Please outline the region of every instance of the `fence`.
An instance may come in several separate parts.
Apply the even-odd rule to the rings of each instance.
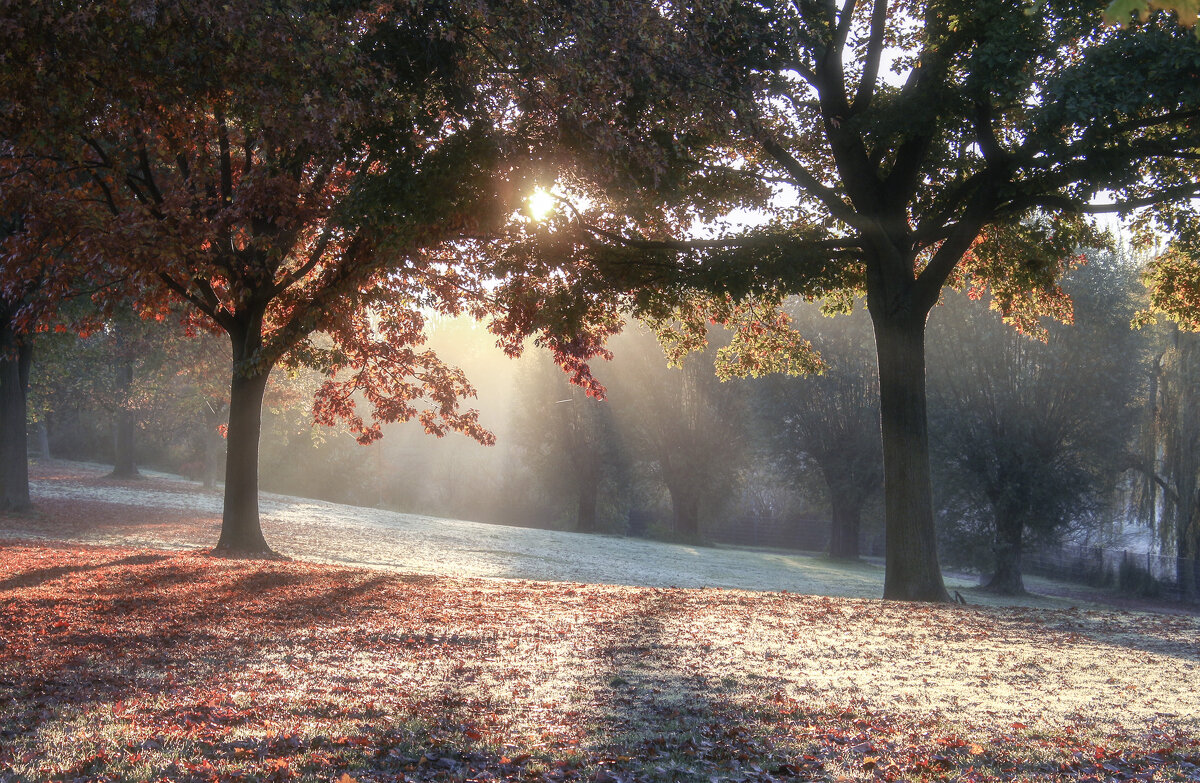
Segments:
[[[1025,552],[1022,557],[1022,570],[1026,573],[1096,586],[1113,586],[1130,593],[1165,599],[1198,603],[1195,590],[1189,596],[1177,580],[1179,565],[1177,558],[1172,556],[1133,552],[1123,549],[1065,544],[1053,549]]]

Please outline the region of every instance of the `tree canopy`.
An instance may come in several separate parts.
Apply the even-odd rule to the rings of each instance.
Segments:
[[[713,320],[734,330],[719,359],[728,376],[817,370],[821,362],[780,309],[788,295],[827,299],[837,308],[864,294],[872,320],[879,368],[887,540],[887,598],[945,600],[934,541],[925,386],[925,322],[947,285],[985,291],[1009,321],[1036,333],[1041,315],[1069,318],[1070,304],[1056,282],[1079,245],[1102,241],[1083,216],[1169,203],[1182,222],[1197,191],[1200,41],[1162,12],[1124,29],[1106,25],[1104,0],[946,2],[942,0],[690,0],[471,4],[446,0],[396,7],[353,2],[171,0],[153,5],[121,2],[7,4],[0,36],[0,138],[6,175],[39,193],[37,214],[69,227],[72,263],[117,270],[143,315],[185,302],[190,326],[228,334],[233,359],[224,547],[265,551],[255,504],[259,413],[268,374],[280,362],[314,366],[329,375],[314,406],[318,421],[346,420],[364,443],[377,438],[383,422],[417,419],[434,435],[456,429],[485,442],[491,437],[461,400],[473,393],[465,377],[422,346],[429,311],[483,317],[512,354],[533,334],[580,385],[601,395],[587,365],[631,311],[658,327],[676,359],[701,345]],[[562,206],[541,223],[514,218],[534,183],[558,193]],[[728,217],[736,205],[759,209],[767,220],[749,231]],[[5,263],[5,290],[21,273]],[[6,259],[37,248],[16,242]]]
[[[572,32],[548,52],[571,59],[590,52],[590,79],[571,84],[578,95],[565,120],[604,129],[593,149],[657,161],[643,181],[627,176],[616,199],[562,212],[562,232],[544,238],[542,257],[569,258],[562,269],[582,290],[615,289],[651,318],[675,316],[694,333],[710,318],[733,322],[747,347],[772,354],[777,368],[788,347],[800,366],[812,366],[808,344],[783,336],[785,323],[769,315],[786,294],[846,299],[864,292],[875,328],[880,380],[888,538],[887,597],[940,600],[947,597],[937,568],[930,489],[924,371],[925,319],[947,284],[985,290],[1010,321],[1035,332],[1041,315],[1069,318],[1070,304],[1055,282],[1080,244],[1102,242],[1084,218],[1089,212],[1123,213],[1162,202],[1184,202],[1198,190],[1195,163],[1200,46],[1192,34],[1160,16],[1122,30],[1103,24],[1103,2],[1049,1],[1033,7],[1005,2],[733,2],[656,3],[647,24],[604,30],[607,41]],[[772,216],[766,226],[697,242],[686,231],[730,198],[757,196]],[[574,106],[593,107],[584,122]]]
[[[4,65],[0,93],[6,149],[13,168],[37,169],[55,209],[70,216],[75,232],[71,257],[81,263],[120,270],[140,313],[164,313],[174,301],[186,304],[189,327],[222,331],[230,338],[233,362],[223,549],[265,550],[256,511],[259,410],[268,374],[280,362],[314,366],[328,375],[313,409],[318,422],[346,421],[364,443],[376,439],[382,422],[416,419],[433,435],[457,430],[486,443],[492,436],[460,402],[474,393],[464,375],[421,346],[428,313],[488,315],[493,310],[486,286],[491,274],[480,256],[455,251],[453,244],[486,237],[520,205],[522,173],[503,137],[509,117],[498,80],[506,78],[481,37],[482,22],[471,6],[442,1],[393,9],[369,3],[269,2],[88,3],[68,8],[55,3],[10,5],[2,37]],[[20,271],[17,264],[4,264],[5,283]]]

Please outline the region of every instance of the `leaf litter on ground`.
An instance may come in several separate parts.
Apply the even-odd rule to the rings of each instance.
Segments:
[[[119,780],[508,781],[1029,780],[1200,780],[1200,621],[1195,617],[1089,610],[940,606],[722,589],[653,588],[387,573],[312,563],[219,559],[200,553],[8,540],[0,545],[0,778],[7,780]]]

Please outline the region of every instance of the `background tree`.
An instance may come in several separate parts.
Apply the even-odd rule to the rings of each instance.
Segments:
[[[1200,592],[1200,413],[1200,400],[1197,396],[1200,385],[1200,336],[1171,323],[1158,330],[1151,371],[1147,404],[1149,416],[1133,460],[1144,482],[1138,488],[1142,515],[1152,527],[1164,550],[1175,554],[1175,577],[1181,593],[1188,598],[1195,598]]]
[[[720,500],[730,496],[746,454],[745,421],[745,390],[732,384],[719,384],[711,371],[713,353],[686,356],[679,367],[667,366],[650,332],[637,328],[615,341],[609,400],[615,416],[626,424],[622,439],[632,453],[630,460],[649,466],[650,476],[670,496],[670,531],[677,540],[702,541],[705,518],[725,510]]]
[[[1136,15],[1141,22],[1147,22],[1154,11],[1173,11],[1179,23],[1186,27],[1195,27],[1200,13],[1200,1],[1196,0],[1112,0],[1105,10],[1105,18],[1113,24],[1129,24],[1131,16]]]
[[[821,373],[799,378],[772,377],[760,380],[760,410],[771,437],[772,452],[780,457],[797,481],[814,464],[823,478],[831,512],[829,556],[842,559],[858,559],[862,508],[882,486],[883,475],[880,450],[878,388],[869,321],[865,312],[855,310],[847,317],[829,318],[810,302],[792,312],[797,328],[814,341],[827,366]]]
[[[130,316],[113,318],[110,325],[113,351],[114,391],[113,439],[114,443],[114,468],[110,477],[125,479],[141,477],[137,467],[136,442],[136,424],[133,395],[135,380],[134,365],[138,354],[137,341],[131,339],[130,331],[134,327]]]
[[[1200,100],[1200,45],[1191,33],[1158,18],[1134,30],[1103,27],[1104,2],[1046,2],[1034,7],[1000,1],[968,4],[939,2],[715,2],[656,4],[641,25],[626,22],[640,11],[621,6],[619,29],[603,28],[608,40],[574,35],[547,48],[548,55],[586,59],[594,77],[564,83],[581,96],[569,106],[610,107],[600,120],[587,115],[588,126],[620,126],[624,131],[605,130],[596,151],[645,140],[637,160],[661,152],[641,184],[640,196],[605,214],[601,200],[571,217],[579,254],[595,261],[566,267],[582,289],[595,289],[597,278],[634,295],[635,307],[660,313],[696,290],[743,298],[864,292],[874,328],[879,372],[887,533],[886,598],[946,600],[935,545],[924,372],[926,320],[946,284],[966,279],[988,288],[1008,318],[1032,328],[1037,313],[1064,315],[1065,300],[1055,283],[1066,259],[1091,232],[1080,216],[1089,212],[1119,212],[1196,194],[1194,111]],[[797,201],[795,209],[776,208],[773,222],[741,237],[682,240],[680,215],[712,216],[712,203],[698,197],[688,213],[679,192],[699,194],[709,182],[742,183],[742,193],[776,189]],[[739,332],[761,353],[786,342],[776,330],[753,328]],[[654,192],[665,192],[657,212],[641,209]],[[1116,204],[1092,204],[1101,189],[1116,194]],[[567,240],[556,236],[546,247],[561,257]],[[625,99],[602,102],[596,85]]]
[[[80,263],[71,253],[74,227],[67,217],[54,209],[53,200],[42,181],[42,166],[20,158],[13,144],[0,133],[0,169],[0,510],[24,511],[31,506],[28,479],[28,398],[34,336],[68,320],[84,331],[93,325],[85,318],[63,317],[60,311],[72,301],[107,288],[116,289],[120,277]]]
[[[551,506],[570,505],[558,512],[573,521],[571,527],[580,532],[596,532],[601,529],[600,501],[604,489],[618,480],[620,473],[620,448],[611,404],[587,396],[580,387],[569,383],[544,352],[529,356],[514,404],[513,444],[517,451],[514,456],[522,462]]]
[[[0,510],[23,511],[31,506],[28,481],[28,451],[26,427],[27,411],[26,401],[32,354],[32,340],[12,326],[24,298],[0,299],[0,478]]]
[[[1130,328],[1138,282],[1133,264],[1117,255],[1092,253],[1086,265],[1072,272],[1064,283],[1074,302],[1074,324],[1050,323],[1043,342],[1017,333],[1003,323],[997,312],[973,306],[966,294],[947,295],[949,304],[937,313],[932,330],[931,394],[936,450],[943,467],[939,481],[950,538],[967,539],[980,527],[991,543],[987,589],[1004,594],[1024,593],[1020,559],[1029,542],[1047,542],[1107,510],[1118,475],[1129,467],[1127,457],[1144,383],[1144,337]]]

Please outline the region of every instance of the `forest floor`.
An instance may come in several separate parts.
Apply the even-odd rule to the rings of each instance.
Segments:
[[[295,561],[218,559],[196,551],[170,551],[9,539],[0,543],[0,780],[531,781],[1009,781],[1200,780],[1200,617],[1099,610],[930,605],[725,589],[654,588],[406,574]]]

